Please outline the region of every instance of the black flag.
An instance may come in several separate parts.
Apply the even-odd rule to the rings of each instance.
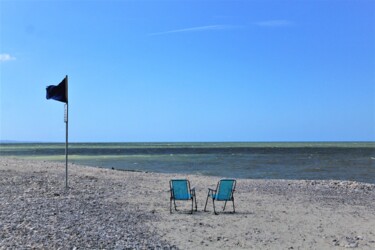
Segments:
[[[61,102],[68,103],[67,88],[67,81],[66,76],[57,86],[53,85],[48,86],[46,89],[46,98],[49,99],[53,99]]]

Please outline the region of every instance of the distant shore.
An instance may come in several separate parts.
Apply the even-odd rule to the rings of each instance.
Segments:
[[[65,249],[86,248],[127,249],[131,248],[188,249],[333,249],[342,247],[364,249],[375,249],[375,184],[347,181],[325,180],[265,180],[237,179],[237,189],[235,193],[236,213],[221,213],[215,216],[212,212],[212,204],[209,200],[208,208],[209,212],[203,212],[208,187],[214,188],[219,177],[120,171],[69,164],[69,189],[65,189],[65,167],[64,163],[14,159],[0,156],[0,249],[17,248],[61,248]],[[189,209],[189,202],[179,202],[181,211],[169,214],[169,180],[174,178],[188,178],[197,191],[198,211],[192,215],[184,213]],[[231,203],[227,208],[231,212]]]

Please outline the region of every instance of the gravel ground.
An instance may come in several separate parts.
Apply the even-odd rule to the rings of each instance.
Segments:
[[[0,169],[0,249],[18,249],[22,248],[31,249],[143,249],[176,249],[177,247],[160,239],[157,234],[146,225],[150,220],[159,220],[160,218],[150,213],[140,211],[135,205],[105,199],[112,194],[112,190],[106,179],[101,179],[91,176],[75,176],[75,183],[74,188],[62,189],[62,175],[46,171],[19,171],[8,169]],[[18,165],[26,165],[21,161],[12,161],[3,164]]]
[[[350,181],[262,180],[238,179],[235,195],[236,203],[236,214],[221,212],[219,216],[212,213],[212,201],[208,206],[209,212],[202,212],[207,195],[207,187],[214,188],[219,178],[204,176],[128,172],[73,165],[69,165],[69,188],[65,190],[65,166],[61,163],[23,160],[0,157],[0,249],[193,249],[336,249],[346,248],[375,249],[375,185]],[[188,178],[197,191],[198,211],[192,215],[186,213],[189,203],[179,202],[181,210],[170,215],[168,181],[174,178]]]

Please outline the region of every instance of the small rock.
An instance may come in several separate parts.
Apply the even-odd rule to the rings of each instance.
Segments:
[[[358,242],[355,242],[345,245],[345,248],[357,248],[358,246]]]

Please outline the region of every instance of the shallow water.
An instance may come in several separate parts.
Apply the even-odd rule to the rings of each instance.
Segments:
[[[69,162],[71,163],[126,170],[134,170],[167,173],[179,173],[209,175],[226,177],[264,179],[324,179],[351,180],[371,183],[375,183],[375,143],[371,142],[363,143],[355,143],[348,143],[73,143],[69,144]],[[65,161],[65,144],[32,144],[0,144],[0,156],[15,156],[21,158],[51,161]]]

